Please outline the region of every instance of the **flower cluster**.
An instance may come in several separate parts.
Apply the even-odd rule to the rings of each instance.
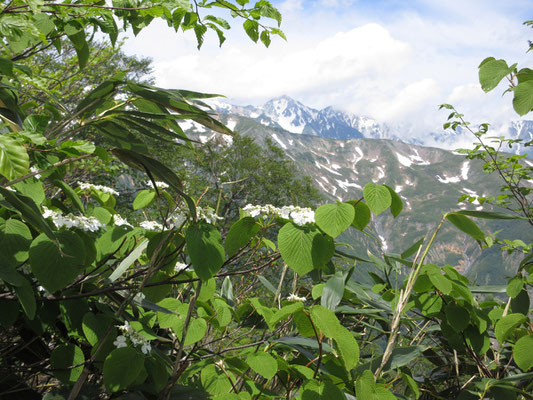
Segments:
[[[187,269],[188,267],[188,265],[184,263],[178,262],[177,262],[174,268],[174,270],[176,273],[180,273],[182,271]]]
[[[36,166],[32,166],[31,168],[30,166],[30,171],[33,173],[40,171],[39,170]],[[39,174],[37,174],[33,176],[37,179],[40,179],[41,177],[41,175]]]
[[[295,294],[293,294],[291,293],[287,298],[287,300],[293,302],[300,301],[305,302],[306,298],[304,297],[300,297]]]
[[[98,230],[104,226],[97,218],[93,217],[76,216],[72,214],[63,214],[59,211],[51,210],[43,206],[43,212],[42,214],[44,218],[51,217],[54,224],[57,228],[65,227],[70,228],[76,227],[86,231],[94,232]]]
[[[197,219],[200,220],[204,220],[209,224],[218,221],[216,220],[220,220],[224,219],[216,214],[214,209],[210,207],[208,207],[204,208],[196,206],[197,214]]]
[[[156,181],[155,184],[158,189],[165,189],[169,187],[169,186],[167,183],[159,181]],[[153,189],[155,189],[153,184],[151,180],[149,180],[144,182],[145,184]]]
[[[125,347],[127,346],[126,340],[129,339],[134,346],[141,345],[141,350],[144,354],[148,354],[151,350],[151,346],[148,340],[142,336],[130,325],[126,320],[124,325],[117,327],[122,331],[122,335],[117,336],[116,340],[112,343],[118,348]]]
[[[123,218],[119,215],[114,213],[113,218],[114,225],[119,226],[128,226],[133,228],[133,227],[127,220]]]
[[[104,193],[106,193],[112,195],[119,196],[118,192],[112,188],[101,185],[95,185],[90,183],[86,183],[78,181],[77,183],[78,183],[80,189],[86,191],[93,189],[98,190]]]
[[[248,215],[252,217],[256,217],[263,214],[263,218],[267,218],[269,215],[290,220],[295,224],[301,226],[310,223],[314,223],[315,221],[314,211],[309,208],[304,208],[292,205],[279,208],[269,204],[263,206],[248,204],[242,210]]]
[[[163,229],[163,225],[155,221],[142,221],[140,224],[141,227],[147,230],[156,231],[162,230]]]

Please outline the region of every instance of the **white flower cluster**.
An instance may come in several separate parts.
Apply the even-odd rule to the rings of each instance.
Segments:
[[[133,227],[127,220],[123,218],[119,215],[114,213],[113,218],[114,225],[119,226],[128,226],[133,228]]]
[[[142,221],[140,224],[141,227],[147,230],[156,231],[162,230],[163,229],[163,225],[155,221]]]
[[[304,208],[292,205],[279,208],[269,204],[263,206],[248,204],[242,210],[252,217],[256,217],[262,214],[264,218],[270,215],[290,220],[295,224],[301,226],[306,224],[315,222],[315,218],[314,211],[309,208]]]
[[[169,187],[169,186],[167,183],[159,181],[156,181],[155,183],[157,188],[160,189],[165,189]],[[146,185],[152,188],[154,188],[154,186],[151,180],[149,180],[144,182],[145,184]]]
[[[30,167],[30,171],[33,173],[34,173],[40,170],[35,166],[31,166],[33,167]],[[37,174],[33,176],[37,179],[40,179],[41,177],[41,175],[39,174]]]
[[[142,336],[130,325],[126,320],[124,325],[117,327],[122,331],[122,335],[117,336],[116,340],[112,343],[118,348],[125,347],[127,346],[126,340],[129,339],[134,346],[141,345],[141,350],[144,354],[148,354],[151,350],[151,346],[148,340]]]
[[[216,220],[220,220],[224,219],[216,214],[214,209],[210,207],[208,207],[204,208],[196,206],[197,214],[197,219],[200,220],[204,220],[209,224],[218,221]]]
[[[51,210],[43,206],[43,211],[42,215],[45,218],[51,217],[53,222],[58,229],[62,227],[71,228],[75,227],[87,231],[94,232],[98,230],[104,226],[97,218],[93,217],[76,216],[72,214],[65,215],[58,211]]]
[[[112,188],[106,186],[100,185],[95,185],[90,183],[86,183],[78,181],[79,188],[82,190],[89,190],[93,189],[98,190],[104,193],[106,193],[112,195],[119,196],[118,192]]]
[[[177,262],[174,268],[174,270],[176,273],[180,273],[182,271],[187,269],[188,267],[188,265],[184,263],[178,262]]]
[[[293,302],[300,301],[305,302],[306,300],[306,298],[304,297],[300,297],[295,294],[293,294],[291,293],[287,298],[287,300]]]

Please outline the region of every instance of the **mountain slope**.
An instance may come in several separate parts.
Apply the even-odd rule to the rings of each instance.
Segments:
[[[255,119],[228,114],[221,119],[240,133],[254,137],[260,143],[267,137],[273,139],[297,165],[302,174],[310,176],[329,202],[361,199],[363,186],[370,182],[388,185],[400,195],[404,204],[404,210],[396,220],[388,213],[383,213],[371,223],[374,239],[352,229],[344,238],[355,254],[366,257],[367,249],[374,253],[401,253],[422,237],[432,233],[445,212],[461,209],[484,209],[479,203],[456,203],[461,195],[484,196],[497,194],[501,183],[496,176],[483,173],[481,163],[476,160],[467,160],[461,155],[442,149],[419,146],[386,139],[333,139],[310,135],[290,133],[278,127],[266,127]],[[446,223],[439,235],[427,261],[443,265],[448,263],[456,266],[480,284],[499,283],[505,275],[511,275],[520,256],[505,256],[496,248],[482,250],[474,240]],[[524,236],[524,232],[529,232],[527,225],[500,223],[493,224],[478,220],[477,222],[486,233],[502,230],[499,236],[513,239]]]

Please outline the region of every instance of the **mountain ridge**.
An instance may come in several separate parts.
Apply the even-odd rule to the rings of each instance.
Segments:
[[[359,138],[378,139],[389,139],[411,144],[448,149],[454,149],[454,143],[464,143],[473,140],[469,132],[460,129],[456,132],[443,130],[439,127],[430,132],[423,138],[413,137],[412,133],[413,129],[410,125],[381,123],[373,118],[343,111],[330,106],[318,110],[308,106],[286,95],[282,95],[269,100],[258,107],[250,105],[243,106],[235,105],[219,100],[214,100],[211,105],[215,111],[221,114],[231,114],[253,119],[270,128],[278,128],[291,133],[315,136],[334,139],[355,139]],[[502,135],[514,139],[519,139],[526,143],[533,140],[533,121],[525,120],[509,121]],[[513,147],[513,151],[517,154],[525,153],[523,144],[519,143]],[[501,133],[496,132],[493,136]]]

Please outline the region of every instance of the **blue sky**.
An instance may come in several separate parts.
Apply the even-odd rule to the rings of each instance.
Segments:
[[[273,2],[283,14],[282,29],[287,33],[288,42],[276,38],[268,49],[247,39],[238,21],[226,16],[232,26],[227,42],[220,49],[214,34],[207,37],[202,51],[197,51],[194,37],[191,32],[176,34],[161,24],[152,26],[126,44],[127,52],[153,57],[157,84],[166,87],[184,88],[224,94],[234,103],[257,105],[273,97],[286,94],[312,107],[319,108],[331,105],[343,110],[372,117],[382,122],[405,123],[414,126],[414,135],[422,136],[442,125],[445,115],[437,110],[439,103],[452,102],[474,122],[489,122],[498,128],[517,118],[512,112],[510,96],[501,97],[504,85],[487,95],[482,92],[477,81],[477,66],[487,55],[532,67],[533,52],[526,54],[528,39],[533,39],[533,29],[522,25],[525,20],[533,18],[531,1],[453,0],[440,1],[348,0],[286,0]]]

